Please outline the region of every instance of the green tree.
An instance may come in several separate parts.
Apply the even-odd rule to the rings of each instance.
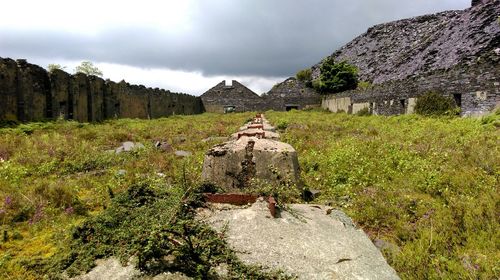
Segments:
[[[75,68],[75,73],[83,73],[88,75],[92,75],[102,77],[103,75],[102,71],[100,70],[95,66],[94,66],[92,62],[88,61],[83,61],[80,65]]]
[[[322,64],[320,68],[321,72],[320,78],[313,81],[313,87],[321,93],[335,93],[344,91],[348,90],[352,90],[357,88],[358,80],[358,71],[355,66],[351,65],[344,61],[336,63],[332,57],[328,57]]]
[[[49,64],[47,68],[49,72],[53,72],[55,70],[62,70],[66,69],[66,66],[62,66],[59,64]]]

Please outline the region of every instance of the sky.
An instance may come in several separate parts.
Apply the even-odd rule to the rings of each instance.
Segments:
[[[92,0],[79,1],[57,0],[13,0],[2,3],[2,15],[0,19],[0,57],[21,58],[44,67],[51,63],[62,64],[70,74],[81,61],[91,61],[104,73],[104,77],[116,81],[126,80],[127,82],[197,95],[201,94],[222,80],[238,80],[259,94],[266,92],[276,83],[294,75],[297,71],[311,66],[364,32],[373,25],[404,18],[448,10],[463,9],[470,6],[470,0],[252,0],[139,0],[102,1]]]

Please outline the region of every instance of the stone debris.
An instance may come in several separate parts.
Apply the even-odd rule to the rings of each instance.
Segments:
[[[274,269],[281,269],[288,273],[294,274],[300,279],[399,279],[394,269],[389,266],[378,249],[373,244],[363,231],[355,227],[350,218],[340,211],[336,210],[326,214],[326,207],[318,205],[290,205],[293,215],[287,211],[281,211],[279,219],[272,219],[269,214],[268,203],[261,199],[249,207],[245,208],[229,208],[222,210],[211,208],[206,208],[197,215],[217,230],[227,229],[226,233],[227,241],[244,263],[261,265]]]
[[[174,150],[173,148],[168,142],[164,141],[156,141],[154,145],[156,148],[162,151],[169,153],[174,152]]]
[[[123,142],[121,146],[115,149],[115,153],[118,154],[122,152],[129,152],[134,150],[146,148],[145,147],[142,143],[136,143],[129,141],[126,142]]]

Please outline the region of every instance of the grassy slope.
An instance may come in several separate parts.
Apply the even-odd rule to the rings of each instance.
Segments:
[[[266,116],[279,127],[287,127],[282,139],[298,149],[304,182],[311,188],[323,190],[319,200],[344,209],[374,239],[380,239],[399,246],[385,251],[386,256],[403,278],[414,279],[443,278],[498,278],[500,273],[499,198],[499,131],[493,124],[470,119],[437,119],[412,116],[388,117],[361,117],[320,112],[268,112]],[[189,184],[199,182],[203,154],[214,144],[200,141],[209,136],[227,136],[254,114],[244,114],[187,116],[156,120],[118,120],[95,125],[83,125],[70,122],[24,125],[17,128],[0,130],[0,175],[0,221],[8,236],[8,242],[0,241],[0,279],[28,279],[37,277],[26,267],[36,258],[47,259],[55,253],[72,225],[79,224],[89,215],[93,216],[109,205],[109,189],[117,194],[142,177],[154,177],[174,186],[185,176]],[[151,146],[154,139],[167,139],[175,148],[194,152],[192,157],[182,160],[156,150]],[[105,153],[128,140],[140,142],[147,146],[143,151],[117,155]],[[123,177],[116,174],[119,169],[128,171]],[[185,142],[176,141],[179,135],[187,136]],[[159,172],[166,175],[164,179],[158,176]]]
[[[398,246],[388,245],[384,255],[404,279],[498,279],[500,275],[500,196],[499,192],[500,164],[499,117],[495,116],[482,120],[451,118],[425,118],[416,116],[380,117],[376,116],[366,117],[320,112],[296,112],[286,113],[270,112],[265,115],[279,127],[288,127],[281,140],[289,143],[298,150],[304,181],[309,188],[322,190],[321,201],[342,208],[374,239],[380,239]]]

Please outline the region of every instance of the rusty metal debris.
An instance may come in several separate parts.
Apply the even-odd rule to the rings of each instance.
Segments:
[[[257,195],[248,194],[230,193],[216,193],[218,194],[205,193],[204,196],[206,202],[215,203],[221,203],[242,206],[240,205],[245,205],[255,203],[258,197]]]
[[[270,211],[271,216],[274,218],[276,218],[277,212],[277,203],[274,197],[270,196],[268,199],[268,207]]]

